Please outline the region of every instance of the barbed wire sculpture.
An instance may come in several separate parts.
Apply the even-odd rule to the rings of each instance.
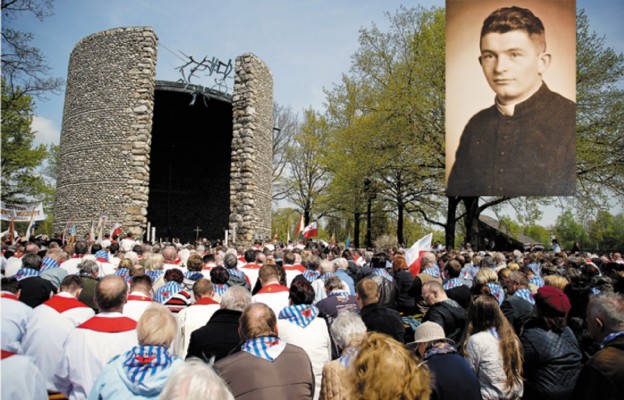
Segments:
[[[228,87],[226,82],[233,70],[233,66],[231,58],[226,63],[215,57],[210,58],[206,56],[200,61],[196,60],[192,55],[187,55],[180,51],[185,58],[186,63],[176,68],[183,77],[177,81],[189,86],[193,84],[194,90],[192,94],[192,99],[189,105],[193,106],[200,95],[205,105],[208,108],[207,97],[205,93],[205,88],[201,85],[197,85],[192,82],[192,78],[198,78],[201,76],[214,76],[214,84],[210,89],[228,94]]]

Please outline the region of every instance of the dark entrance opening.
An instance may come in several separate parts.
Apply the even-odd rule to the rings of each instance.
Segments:
[[[150,179],[147,217],[152,227],[156,227],[156,240],[169,241],[177,237],[181,242],[194,242],[197,228],[202,229],[198,236],[213,239],[222,238],[228,225],[230,206],[230,177],[232,126],[232,106],[230,97],[217,93],[208,96],[196,95],[195,104],[191,105],[193,89],[177,83],[157,81],[155,91],[150,166]]]

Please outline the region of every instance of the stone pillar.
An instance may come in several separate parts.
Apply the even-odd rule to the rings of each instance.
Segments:
[[[230,234],[235,233],[237,244],[250,245],[255,238],[270,239],[271,235],[272,167],[273,117],[273,80],[271,72],[263,61],[253,54],[243,54],[236,59],[236,72],[232,99],[233,129],[230,192],[230,217],[229,221]]]
[[[55,231],[61,231],[67,223],[72,221],[76,224],[79,236],[89,232],[92,220],[96,222],[101,215],[106,215],[108,222],[104,229],[109,229],[113,223],[121,223],[124,230],[133,232],[136,237],[141,237],[146,227],[146,220],[149,182],[149,166],[157,48],[157,37],[150,27],[130,27],[113,29],[97,33],[82,39],[75,47],[70,57],[62,125],[59,169],[55,207]]]

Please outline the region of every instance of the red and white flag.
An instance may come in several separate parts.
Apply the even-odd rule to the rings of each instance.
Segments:
[[[304,212],[302,212],[300,219],[296,228],[296,235],[297,235],[304,230],[305,225],[304,224]]]
[[[119,235],[121,232],[122,231],[121,226],[119,223],[115,223],[117,224],[114,224],[110,231],[111,240],[115,235]]]
[[[431,250],[432,236],[432,232],[417,241],[413,244],[411,248],[407,250],[405,254],[405,258],[407,263],[409,267],[409,271],[415,278],[420,272],[421,267],[420,262],[423,253]]]
[[[318,226],[317,221],[315,221],[310,224],[303,229],[303,235],[305,238],[316,237],[318,234]]]

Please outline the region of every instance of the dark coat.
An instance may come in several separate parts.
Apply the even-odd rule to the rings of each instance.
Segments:
[[[395,284],[397,288],[398,292],[397,303],[397,310],[406,314],[411,315],[415,314],[417,310],[415,302],[415,298],[408,293],[414,279],[410,273],[406,270],[401,270],[394,273]]]
[[[500,113],[495,105],[476,114],[467,124],[461,137],[454,164],[449,177],[447,195],[452,196],[481,196],[574,195],[576,181],[576,155],[575,151],[576,139],[576,107],[573,101],[549,90],[544,83],[539,90],[528,99],[516,105],[513,116],[505,116]]]
[[[540,399],[561,400],[570,398],[581,370],[581,352],[577,341],[571,330],[567,327],[560,333],[549,331],[536,318],[527,322],[520,337],[524,352],[524,394],[523,399]]]
[[[236,400],[273,400],[312,399],[315,386],[314,376],[310,360],[305,351],[298,347],[288,344],[281,355],[272,362],[260,358],[243,351],[231,355],[217,362],[214,367],[218,374],[225,380]]]
[[[461,306],[467,311],[472,303],[472,295],[471,291],[469,287],[465,285],[460,285],[446,291],[448,298],[454,300]]]
[[[83,289],[78,299],[87,305],[91,308],[97,313],[99,311],[94,301],[95,289],[98,281],[99,280],[90,276],[81,276],[83,284]]]
[[[455,301],[451,299],[447,299],[447,300],[433,304],[429,309],[423,318],[422,322],[431,321],[437,323],[443,327],[446,337],[454,341],[459,347],[467,322],[467,313],[465,309]]]
[[[477,376],[466,360],[455,352],[448,354],[437,354],[433,355],[427,359],[426,364],[429,369],[432,373],[434,382],[431,400],[453,400],[457,399],[470,400],[478,400],[482,399],[479,380]]]
[[[600,350],[592,357],[588,361],[583,368],[576,385],[573,398],[578,400],[587,399],[614,400],[619,399],[624,399],[624,336],[619,336],[606,344],[604,348]]]
[[[24,303],[33,308],[50,299],[51,295],[55,293],[56,289],[51,282],[38,276],[21,279],[20,281],[21,291],[19,299]]]
[[[361,311],[360,315],[368,331],[374,331],[384,333],[389,335],[401,343],[405,343],[405,330],[402,319],[398,311],[384,307],[380,307],[377,303],[364,306]]]
[[[216,362],[230,354],[240,351],[240,347],[242,343],[238,333],[239,319],[243,312],[225,309],[218,309],[212,316],[205,326],[198,329],[191,333],[187,354],[187,358],[196,357],[208,361],[214,356]]]
[[[507,319],[514,328],[516,333],[520,334],[522,326],[530,319],[533,314],[534,305],[518,296],[508,296],[501,305],[501,309]]]

